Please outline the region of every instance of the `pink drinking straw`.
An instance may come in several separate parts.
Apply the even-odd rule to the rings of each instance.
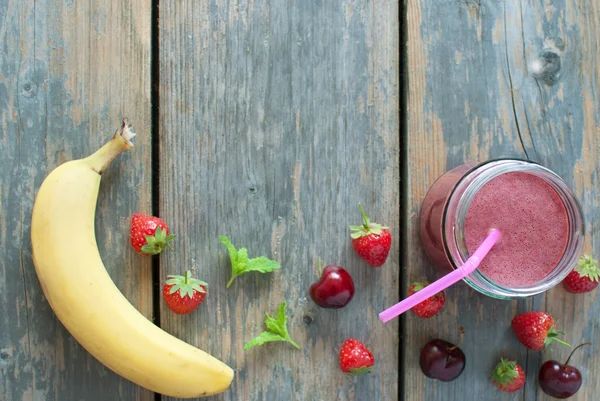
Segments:
[[[488,236],[469,259],[462,265],[453,271],[393,306],[383,311],[379,315],[380,320],[385,323],[411,309],[418,304],[447,288],[464,278],[476,270],[482,260],[488,253],[500,237],[500,232],[496,230],[492,230]]]

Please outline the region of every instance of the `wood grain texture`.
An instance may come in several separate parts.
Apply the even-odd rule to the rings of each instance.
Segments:
[[[91,357],[68,333],[56,318],[42,293],[32,262],[29,227],[34,196],[45,176],[54,168],[65,161],[86,156],[110,139],[123,116],[129,117],[139,135],[135,149],[119,157],[104,175],[98,205],[96,224],[100,252],[113,279],[130,301],[149,318],[152,310],[150,261],[136,256],[128,244],[128,217],[136,210],[150,212],[150,72],[150,9],[147,1],[126,1],[117,5],[110,1],[0,0],[0,166],[0,308],[0,397],[1,401],[107,400],[152,400],[154,395],[115,375]]]
[[[598,182],[599,163],[593,155],[600,149],[598,90],[599,73],[596,50],[600,40],[597,28],[600,17],[600,6],[594,1],[505,0],[497,2],[408,0],[408,6],[408,188],[405,200],[407,207],[405,293],[410,280],[424,277],[435,278],[436,274],[423,253],[418,235],[418,217],[421,203],[428,189],[443,172],[466,161],[505,156],[527,157],[540,162],[560,174],[575,191],[582,204],[587,222],[586,252],[598,254],[598,196],[593,189]],[[448,300],[444,313],[427,321],[419,320],[410,314],[405,316],[405,400],[550,400],[538,387],[536,376],[542,361],[552,358],[563,359],[569,353],[566,348],[554,347],[544,353],[528,352],[517,342],[510,328],[510,321],[516,313],[527,310],[547,310],[569,334],[565,338],[574,344],[598,337],[600,311],[596,293],[573,296],[558,287],[545,294],[522,302],[497,301],[483,296],[461,283],[447,292]],[[467,332],[463,347],[468,359],[466,370],[455,382],[443,384],[426,379],[418,368],[418,350],[428,339],[439,337],[454,341],[459,323]],[[495,390],[488,380],[490,370],[501,356],[517,358],[527,372],[527,387],[515,394],[503,394]],[[600,388],[594,380],[600,368],[597,344],[578,355],[575,361],[584,375],[584,386],[573,400],[594,400]]]
[[[198,277],[210,283],[206,302],[190,316],[176,316],[163,306],[160,320],[164,329],[217,356],[234,368],[237,375],[229,391],[209,399],[225,400],[397,400],[398,358],[398,322],[382,325],[376,314],[399,299],[399,270],[398,239],[385,266],[376,271],[362,263],[351,248],[348,225],[360,223],[359,201],[375,220],[389,224],[396,239],[399,234],[398,3],[379,1],[306,2],[283,0],[241,2],[164,0],[160,8],[160,212],[177,234],[176,251],[161,258],[162,277],[193,267]],[[320,310],[308,296],[309,285],[316,280],[317,258],[345,266],[353,276],[358,290],[352,302],[342,310]],[[265,255],[282,263],[282,269],[272,275],[248,274],[237,278],[229,290],[224,289],[232,268],[225,249],[219,242],[219,235],[227,235],[237,247],[247,247],[251,256]],[[291,336],[303,347],[301,352],[284,343],[273,343],[244,352],[243,345],[262,331],[265,312],[274,312],[282,299],[287,301]],[[371,347],[377,361],[374,374],[354,380],[341,375],[338,365],[338,347],[351,335]]]

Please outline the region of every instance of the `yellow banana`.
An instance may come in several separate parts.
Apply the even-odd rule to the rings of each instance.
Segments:
[[[31,234],[34,265],[44,293],[57,317],[78,342],[92,355],[111,370],[142,387],[172,397],[189,398],[221,393],[230,387],[234,371],[227,365],[205,352],[186,343],[162,330],[147,319],[123,296],[106,271],[97,247],[94,225],[97,199],[102,173],[119,154],[132,148],[133,134],[125,118],[123,124],[111,140],[89,157],[64,163],[49,174],[40,187],[33,209]]]

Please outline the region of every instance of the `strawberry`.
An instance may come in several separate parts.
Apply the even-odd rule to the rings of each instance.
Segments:
[[[563,281],[563,285],[566,291],[572,293],[583,293],[592,291],[598,286],[600,277],[600,271],[598,267],[597,261],[587,254],[579,259],[578,264]]]
[[[495,368],[493,369],[491,379],[496,387],[505,392],[513,392],[517,391],[523,387],[525,383],[525,373],[521,367],[516,362],[501,358],[501,362],[497,364]]]
[[[430,318],[432,317],[442,310],[446,300],[444,291],[441,291],[433,296],[418,304],[412,308],[413,313],[419,317],[424,318]],[[414,282],[410,287],[408,291],[409,296],[419,291],[430,284],[427,282]]]
[[[344,342],[340,350],[339,359],[340,368],[345,373],[351,375],[360,375],[366,373],[370,373],[374,364],[374,360],[373,356],[367,347],[365,347],[360,341],[350,338]]]
[[[542,312],[527,312],[516,316],[512,321],[512,328],[520,342],[527,348],[538,351],[542,350],[553,341],[567,346],[571,346],[557,337],[565,332],[556,331],[554,321],[550,314]]]
[[[177,314],[188,314],[197,308],[203,301],[205,297],[208,284],[204,282],[191,277],[191,271],[186,271],[184,276],[174,275],[169,275],[163,287],[163,296],[168,307]]]
[[[131,244],[137,253],[152,255],[156,255],[162,252],[167,247],[172,250],[169,242],[173,240],[176,235],[169,233],[169,229],[167,225],[164,221],[157,217],[137,213],[132,216],[131,223],[130,236]]]
[[[357,254],[369,265],[376,268],[382,266],[386,261],[391,245],[392,237],[387,227],[376,223],[371,223],[364,210],[361,204],[359,204],[363,219],[363,225],[359,226],[350,226],[351,231],[352,245]]]

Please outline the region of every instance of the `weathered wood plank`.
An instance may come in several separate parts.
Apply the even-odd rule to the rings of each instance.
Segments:
[[[135,210],[150,211],[150,142],[149,64],[150,58],[150,10],[148,1],[126,1],[118,6],[108,0],[74,2],[49,0],[25,1],[0,0],[0,166],[0,302],[0,399],[4,401],[31,400],[152,400],[154,395],[117,376],[95,360],[72,338],[55,317],[40,288],[31,259],[29,226],[34,196],[45,175],[56,166],[70,159],[86,156],[108,140],[125,114],[132,120],[139,135],[135,150],[121,156],[105,174],[98,203],[97,238],[103,258],[119,288],[149,318],[152,312],[150,260],[137,257],[127,244],[128,218]]]
[[[600,9],[594,2],[556,1],[512,1],[495,2],[410,0],[408,4],[408,187],[406,201],[409,217],[407,221],[405,290],[412,279],[423,277],[436,278],[434,270],[424,256],[418,236],[418,216],[422,200],[435,179],[445,171],[468,160],[485,160],[492,157],[509,156],[527,157],[540,162],[560,174],[575,190],[582,202],[588,224],[587,252],[597,251],[598,237],[596,225],[598,198],[590,189],[597,181],[599,165],[592,155],[599,145],[598,127],[597,82],[599,74],[594,49],[600,40],[596,29]],[[556,347],[545,353],[527,352],[516,341],[510,329],[510,320],[519,311],[534,309],[549,311],[569,333],[567,339],[574,343],[598,336],[598,314],[597,295],[571,296],[558,286],[547,294],[519,303],[493,300],[480,295],[463,284],[448,290],[448,303],[444,313],[428,321],[422,321],[409,314],[405,318],[406,351],[405,361],[405,400],[480,400],[484,394],[486,400],[546,400],[536,381],[537,369],[548,358],[564,358],[567,350]],[[458,323],[468,331],[463,348],[468,358],[465,374],[455,382],[443,384],[425,379],[418,367],[418,351],[427,338],[440,337],[453,340]],[[517,394],[508,395],[495,391],[487,376],[495,362],[502,355],[516,357],[527,371],[527,387]],[[590,379],[598,375],[597,344],[576,359],[586,377],[584,387],[574,399],[589,400],[598,392],[598,384]],[[548,49],[561,59],[560,75],[540,74],[538,62],[544,49]],[[555,57],[548,53],[546,60],[556,61]]]
[[[352,252],[347,225],[360,222],[359,201],[376,219],[389,224],[396,239],[399,234],[398,3],[380,1],[305,2],[282,0],[243,2],[162,0],[160,12],[160,212],[178,235],[175,252],[165,255],[161,263],[162,277],[194,267],[199,277],[209,282],[208,298],[198,311],[185,317],[175,316],[163,305],[160,324],[167,330],[221,358],[237,371],[231,390],[211,399],[236,400],[397,400],[398,322],[382,326],[376,314],[399,298],[398,240],[386,265],[377,271],[367,267]],[[354,300],[343,310],[320,310],[307,296],[309,285],[316,280],[317,257],[346,266],[353,276],[358,289]],[[224,247],[219,242],[219,235],[227,235],[235,245],[248,247],[251,256],[266,255],[282,263],[282,270],[271,275],[250,274],[237,278],[230,290],[224,289],[230,274],[230,262]],[[351,335],[371,346],[377,360],[375,374],[354,381],[342,376],[336,363],[340,344]],[[298,351],[285,344],[275,343],[244,352],[244,343],[262,331],[265,312],[272,312],[284,298],[288,303],[290,332],[304,350]]]

